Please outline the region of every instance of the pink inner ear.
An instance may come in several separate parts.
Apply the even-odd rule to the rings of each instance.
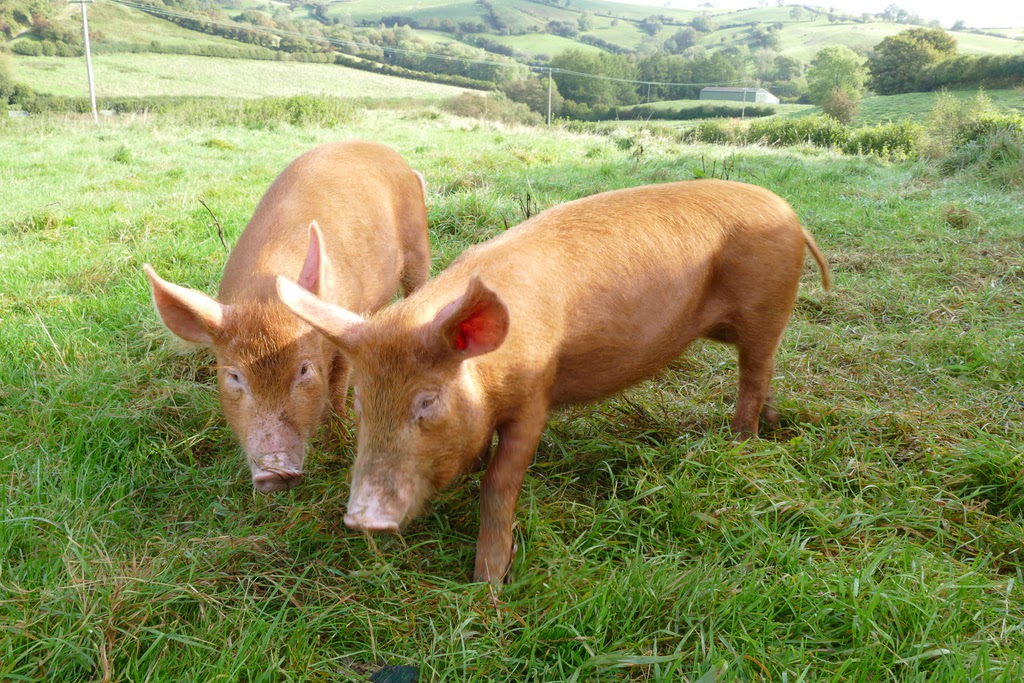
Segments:
[[[465,350],[467,347],[469,342],[468,338],[471,332],[469,321],[464,321],[458,325],[454,340],[454,346],[459,350]]]
[[[498,332],[491,312],[486,306],[480,305],[471,311],[466,318],[459,322],[455,328],[452,342],[455,348],[461,351],[468,350],[478,352],[484,347],[494,346]]]

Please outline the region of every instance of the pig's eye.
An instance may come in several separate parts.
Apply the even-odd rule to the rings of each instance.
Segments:
[[[418,422],[435,417],[440,406],[439,397],[437,393],[426,393],[418,396],[414,402],[413,419]]]
[[[297,374],[297,379],[299,381],[312,378],[315,374],[315,370],[312,363],[310,361],[306,361],[301,364]]]
[[[232,369],[226,369],[224,375],[226,389],[238,391],[244,391],[247,389],[247,385],[244,376],[236,370]]]

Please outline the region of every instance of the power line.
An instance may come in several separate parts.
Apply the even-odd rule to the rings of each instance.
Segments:
[[[393,47],[373,45],[323,36],[316,36],[274,27],[266,27],[247,24],[200,15],[196,15],[129,0],[111,0],[117,4],[158,16],[189,20],[248,31],[259,32],[285,37],[301,38],[313,42],[323,42],[340,47],[347,47],[361,50],[372,49],[380,50],[385,54],[391,53],[426,58],[434,58],[463,63],[495,66],[502,68],[527,68],[533,71],[550,74],[558,73],[605,81],[637,85],[672,87],[698,87],[742,84],[752,82],[748,79],[696,83],[684,83],[638,80],[621,78],[557,68],[539,64],[526,64],[465,56],[448,55]]]

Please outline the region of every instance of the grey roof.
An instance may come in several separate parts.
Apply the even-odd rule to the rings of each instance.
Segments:
[[[704,87],[701,91],[728,92],[769,92],[762,88],[727,87]]]

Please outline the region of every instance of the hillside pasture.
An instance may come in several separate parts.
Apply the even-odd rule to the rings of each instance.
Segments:
[[[863,54],[869,51],[884,39],[907,29],[905,25],[880,22],[864,23],[830,23],[822,20],[797,22],[789,19],[779,33],[778,53],[809,62],[823,48],[830,45],[843,44]],[[955,33],[959,51],[965,54],[976,55],[1021,53],[1024,47],[1019,41],[999,37],[966,33]],[[747,41],[752,29],[748,26],[734,26],[727,28],[720,28],[702,38],[698,44],[709,50],[718,49]]]
[[[431,100],[454,96],[465,90],[457,87],[376,74],[337,65],[148,54],[110,54],[93,56],[97,97],[102,101],[102,97],[136,97],[179,96],[252,98],[301,94],[322,94],[341,97],[399,97]],[[89,96],[84,60],[80,59],[14,56],[15,79],[30,85],[38,93],[62,96]]]
[[[464,21],[481,21],[483,16],[482,10],[475,0],[418,0],[412,4],[407,0],[351,0],[343,3],[330,3],[328,10],[328,17],[346,15],[357,21],[374,21],[387,16],[395,16],[412,17],[424,23],[431,18],[442,20],[447,19],[457,23]]]
[[[425,110],[365,111],[334,128],[280,126],[269,130],[124,118],[99,123],[44,117],[0,121],[0,516],[0,681],[139,681],[362,682],[386,664],[414,667],[421,681],[557,681],[682,683],[826,682],[1017,683],[1024,678],[1024,323],[1024,269],[1020,190],[970,174],[943,176],[924,163],[893,164],[814,151],[680,145],[676,137],[610,125],[603,134],[499,126]],[[354,137],[379,140],[395,148],[426,176],[434,273],[466,249],[542,209],[599,191],[713,175],[765,186],[790,201],[830,261],[835,289],[826,293],[809,257],[795,310],[777,356],[773,385],[782,422],[751,441],[736,442],[728,432],[736,390],[736,359],[730,348],[702,341],[654,379],[609,400],[553,412],[518,502],[514,582],[498,591],[468,583],[477,531],[478,483],[473,475],[446,491],[398,538],[351,533],[342,524],[355,436],[349,414],[325,426],[310,448],[307,479],[295,490],[270,496],[254,492],[237,444],[220,416],[211,357],[176,345],[155,317],[141,265],[148,261],[170,280],[213,293],[226,257],[212,212],[232,245],[268,184],[291,159],[318,143]]]
[[[909,93],[891,96],[879,96],[867,97],[862,101],[854,123],[858,125],[869,125],[905,119],[926,123],[933,110],[939,93]],[[1018,89],[1000,89],[998,90],[956,90],[947,92],[960,101],[968,103],[978,98],[979,92],[983,92],[985,97],[996,111],[1007,113],[1013,112],[1024,113],[1024,98]],[[808,113],[814,113],[821,110],[815,107],[808,109]]]
[[[103,52],[105,45],[128,45],[148,47],[153,41],[166,46],[205,46],[230,49],[245,47],[236,41],[191,30],[149,14],[111,2],[99,2],[88,5],[88,14],[93,46],[97,52]],[[58,21],[76,25],[77,33],[81,34],[81,10],[78,4],[69,4],[60,14]]]
[[[513,36],[497,36],[493,38],[494,41],[510,47],[535,59],[539,55],[553,56],[570,49],[593,53],[604,52],[598,47],[578,42],[570,38],[544,33]]]

